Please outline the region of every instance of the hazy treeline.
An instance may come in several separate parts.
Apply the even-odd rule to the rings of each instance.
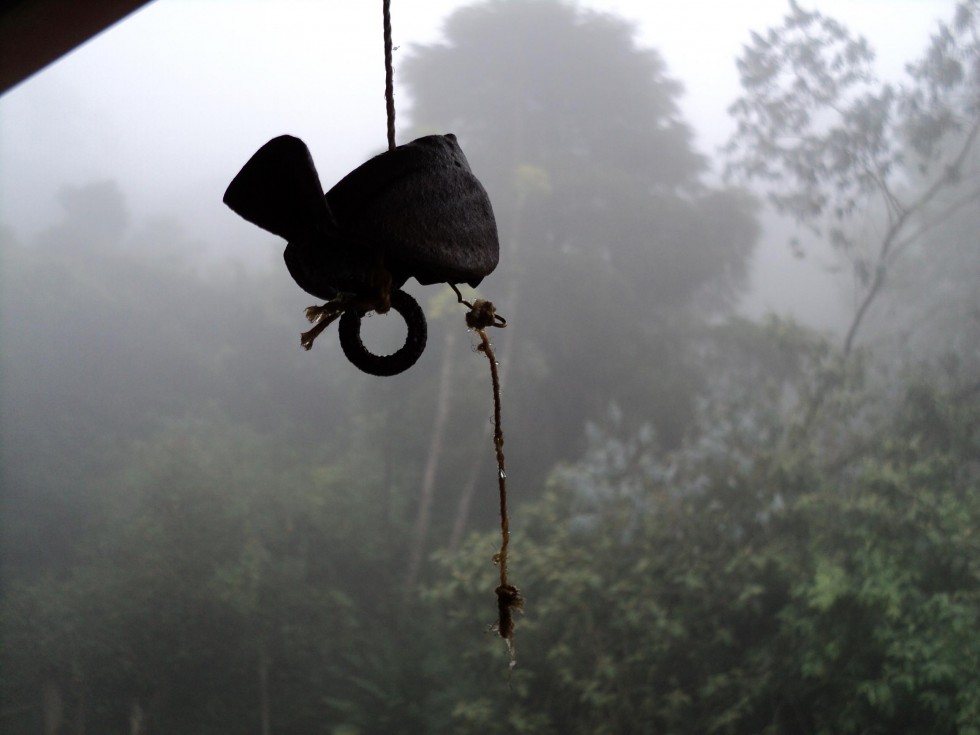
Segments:
[[[489,379],[449,288],[415,289],[430,321],[429,346],[416,368],[388,380],[357,374],[329,332],[306,354],[299,347],[303,308],[311,303],[281,268],[267,273],[195,261],[193,239],[173,220],[130,222],[124,193],[111,181],[62,190],[62,220],[28,243],[0,229],[2,525],[0,729],[9,733],[704,732],[974,732],[980,717],[980,540],[980,392],[977,151],[980,5],[964,0],[900,86],[875,81],[869,49],[832,20],[793,7],[783,26],[753,35],[738,61],[744,94],[731,109],[738,128],[726,153],[730,185],[713,185],[676,104],[681,89],[656,51],[637,47],[628,23],[554,0],[498,0],[458,10],[446,23],[445,42],[413,50],[401,63],[417,134],[455,131],[494,204],[501,236],[501,266],[481,287],[510,323],[493,335],[501,366],[513,529],[511,575],[529,602],[517,630],[518,665],[508,679],[506,647],[486,627],[495,619],[496,481],[491,448]],[[820,335],[777,316],[760,323],[735,316],[766,201],[833,245],[857,285],[857,311],[846,335]]]

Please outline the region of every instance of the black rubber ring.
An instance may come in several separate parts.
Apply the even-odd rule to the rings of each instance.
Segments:
[[[391,307],[402,316],[406,323],[407,329],[406,343],[392,355],[374,355],[366,349],[360,336],[361,316],[356,309],[350,309],[344,312],[340,318],[338,329],[341,346],[349,361],[361,370],[372,375],[384,377],[396,375],[406,370],[416,363],[424,350],[427,339],[427,325],[423,311],[414,298],[404,291],[398,289],[391,292]]]

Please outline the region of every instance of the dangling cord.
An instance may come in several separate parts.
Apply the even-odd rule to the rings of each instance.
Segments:
[[[478,299],[472,303],[465,300],[455,285],[450,283],[459,301],[470,309],[465,318],[467,326],[477,332],[481,340],[478,350],[487,356],[490,366],[494,405],[494,445],[498,471],[498,484],[501,526],[501,547],[492,559],[498,565],[500,582],[495,591],[498,605],[498,622],[496,628],[499,635],[505,639],[511,658],[511,670],[516,664],[516,653],[514,611],[524,609],[524,600],[519,589],[508,582],[509,517],[507,507],[507,476],[503,448],[504,440],[501,417],[501,404],[498,365],[486,329],[490,327],[506,327],[506,319],[498,315],[492,302]]]
[[[387,118],[387,137],[389,150],[394,150],[396,146],[395,139],[395,112],[393,90],[392,34],[390,12],[390,0],[383,0],[383,14],[386,80],[385,91]]]

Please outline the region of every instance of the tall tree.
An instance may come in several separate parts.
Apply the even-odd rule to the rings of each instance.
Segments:
[[[501,235],[501,265],[482,287],[511,324],[497,339],[505,376],[505,419],[508,424],[508,463],[516,474],[535,484],[556,459],[572,457],[580,450],[586,418],[604,414],[611,402],[622,404],[630,422],[652,419],[663,442],[676,444],[691,416],[691,400],[698,386],[697,368],[685,341],[706,316],[730,306],[744,282],[745,264],[757,235],[752,203],[734,189],[711,190],[701,179],[706,162],[692,147],[690,127],[680,118],[676,100],[681,92],[658,52],[638,46],[632,25],[616,17],[584,10],[561,0],[494,0],[457,10],[446,22],[443,42],[415,48],[398,68],[412,100],[411,116],[415,132],[456,132],[474,170],[490,191]],[[463,375],[472,391],[472,371],[456,371]]]
[[[856,37],[838,22],[792,1],[782,25],[763,34],[754,33],[737,62],[744,94],[730,107],[738,128],[728,145],[729,173],[763,184],[773,205],[825,237],[850,261],[860,290],[858,304],[844,340],[844,353],[851,352],[865,318],[898,260],[932,228],[974,205],[980,195],[976,166],[966,167],[975,151],[980,122],[980,0],[960,0],[952,21],[940,24],[922,58],[907,65],[907,78],[899,84],[882,83],[873,72],[874,53],[864,38]]]

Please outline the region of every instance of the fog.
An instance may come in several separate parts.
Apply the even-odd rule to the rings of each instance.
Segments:
[[[450,288],[406,283],[428,319],[428,344],[415,366],[388,379],[364,374],[346,359],[332,324],[308,353],[299,344],[311,303],[282,263],[285,242],[222,204],[226,186],[263,143],[287,132],[305,141],[325,190],[387,146],[381,8],[374,3],[156,0],[0,96],[0,629],[3,732],[366,732],[841,732],[927,721],[954,733],[980,709],[976,616],[980,362],[980,147],[977,142],[980,7],[975,0],[845,0],[655,3],[644,0],[394,0],[392,9],[397,143],[453,132],[494,206],[501,263],[464,297],[492,299],[508,327],[489,330],[500,371],[512,520],[513,576],[529,603],[517,622],[517,660],[494,632],[498,505],[488,364]],[[363,320],[368,349],[389,353],[405,337],[398,315]]]
[[[152,3],[0,97],[0,220],[28,239],[58,217],[56,194],[62,186],[107,179],[118,181],[134,217],[177,216],[208,256],[231,256],[249,265],[269,266],[275,258],[266,238],[216,205],[230,177],[261,143],[285,131],[303,138],[315,153],[321,180],[328,186],[385,145],[383,57],[377,12],[340,3],[196,2],[165,0]],[[582,7],[618,14],[637,26],[637,43],[662,53],[670,75],[685,86],[678,103],[685,121],[694,129],[696,149],[712,157],[733,129],[726,110],[739,91],[734,59],[751,30],[775,25],[786,8],[781,0],[758,0],[735,7],[721,2],[689,3],[665,11],[640,0],[581,3]],[[757,249],[752,293],[746,297],[745,310],[756,315],[770,308],[824,328],[839,326],[847,317],[837,309],[840,296],[811,263],[797,263],[784,245],[785,229],[774,223]],[[878,70],[885,80],[899,77],[911,50],[922,49],[938,18],[948,16],[954,3],[937,0],[823,2],[820,9],[867,37],[878,53]],[[413,47],[438,40],[442,21],[463,2],[429,0],[394,9],[395,62]],[[399,83],[397,95],[400,120],[411,119],[411,99]]]

